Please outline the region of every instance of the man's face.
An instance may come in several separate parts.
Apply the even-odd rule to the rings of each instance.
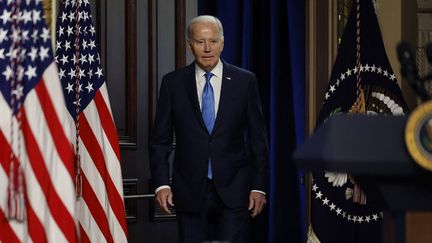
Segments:
[[[211,71],[215,67],[218,62],[221,53],[223,49],[224,41],[218,30],[218,29],[215,23],[196,23],[192,25],[192,31],[191,36],[189,42],[189,47],[196,60],[197,64],[205,71]]]

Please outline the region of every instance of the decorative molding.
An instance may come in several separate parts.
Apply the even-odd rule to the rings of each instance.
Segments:
[[[428,11],[432,10],[432,0],[417,0],[418,8],[420,11],[423,10],[430,10]]]
[[[324,0],[320,1],[312,0],[307,0],[306,3],[306,88],[306,103],[307,107],[306,126],[308,134],[313,133],[318,115],[327,86],[337,51],[338,43],[338,26],[337,1],[333,0]],[[311,188],[312,178],[309,172],[306,176],[305,183],[309,194],[307,200],[308,215],[307,216],[307,225],[310,221]]]
[[[97,39],[98,43],[99,41],[101,60],[101,64],[103,69],[107,74],[107,60],[106,56],[107,50],[107,45],[105,40],[107,39],[107,21],[106,17],[107,9],[107,0],[96,0],[96,15],[93,15],[93,21],[95,21],[97,32],[96,31]]]
[[[337,23],[337,5],[335,1],[331,0],[320,1],[308,0],[306,3],[306,11],[307,16],[306,21],[306,40],[307,44],[306,57],[306,96],[307,112],[306,125],[308,133],[311,134],[314,130],[316,121],[322,102],[336,55],[338,46]]]
[[[306,79],[305,90],[307,112],[306,119],[306,124],[307,134],[312,134],[314,128],[315,122],[317,115],[317,92],[315,83],[317,76],[316,68],[317,68],[316,62],[317,50],[317,5],[316,1],[312,0],[308,0],[306,3],[306,29],[305,31],[306,35],[305,39],[306,43],[306,55],[305,59],[306,63]],[[305,184],[308,193],[306,198],[307,218],[307,225],[310,225],[311,218],[311,214],[310,210],[311,206],[311,187],[312,177],[310,173],[306,173]]]
[[[309,135],[313,132],[314,127],[317,114],[316,100],[317,98],[316,89],[314,83],[313,83],[316,79],[316,64],[315,60],[317,50],[316,49],[316,10],[316,2],[312,0],[308,0],[306,3],[307,18],[306,19],[306,42],[307,46],[306,51],[306,97],[309,97],[306,101],[307,108],[306,125]]]
[[[158,83],[157,79],[158,61],[157,54],[158,46],[157,41],[158,43],[157,14],[157,0],[149,0],[148,3],[148,54],[149,66],[148,85],[149,113],[149,131],[153,130],[152,129],[155,116],[156,108],[158,93]]]
[[[125,128],[118,128],[120,149],[135,149],[137,146],[137,92],[137,67],[136,60],[137,50],[136,41],[137,37],[136,26],[136,0],[124,1],[125,21],[125,32],[124,37],[125,43],[124,50],[125,54],[124,61],[119,63],[124,63],[125,71],[124,77],[125,99],[124,115],[121,116],[125,121]],[[105,0],[96,0],[96,14],[94,18],[97,30],[97,38],[100,44],[101,65],[105,73],[109,74],[108,55],[108,23],[107,14],[109,1]],[[107,79],[107,84],[111,81]]]
[[[137,48],[136,41],[137,37],[136,24],[137,19],[136,16],[136,0],[127,0],[125,3],[126,18],[125,25],[126,34],[125,32],[126,53],[125,58],[126,80],[125,78],[126,86],[126,122],[125,135],[119,137],[120,147],[123,148],[136,148],[137,135],[136,131],[137,121],[137,62],[136,64],[137,56]]]
[[[432,69],[427,60],[427,56],[425,54],[425,49],[426,45],[432,41],[432,13],[417,13],[418,20],[418,24],[417,43],[417,63],[419,71],[420,76],[424,76],[429,73]]]
[[[125,205],[125,209],[126,219],[129,222],[136,222],[138,217],[138,213],[137,204],[136,200],[124,200]],[[129,196],[137,195],[138,191],[138,181],[137,177],[132,179],[123,179],[123,190],[125,198]]]
[[[327,62],[328,70],[328,75],[329,73],[327,80],[329,80],[331,72],[333,68],[334,62],[336,58],[338,46],[339,45],[338,26],[338,3],[335,1],[329,1],[328,4],[328,14],[329,12],[328,19],[328,64]]]
[[[176,37],[175,46],[175,65],[176,69],[179,68],[184,67],[186,64],[186,49],[185,28],[186,24],[185,22],[186,17],[185,0],[179,0],[175,1],[175,39]]]
[[[418,26],[417,37],[416,59],[417,63],[418,70],[421,77],[425,77],[427,75],[432,73],[432,67],[428,60],[426,53],[426,45],[432,43],[432,9],[429,9],[429,12],[417,13]],[[432,87],[431,82],[428,82],[426,88],[429,94],[432,94]],[[427,2],[430,4],[429,7],[432,7],[432,0],[430,1],[421,1],[425,3]]]

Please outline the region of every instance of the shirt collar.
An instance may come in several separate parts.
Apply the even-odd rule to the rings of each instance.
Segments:
[[[223,77],[222,76],[223,68],[223,64],[220,58],[216,66],[210,71],[214,74],[213,75],[219,78]],[[195,67],[196,73],[198,77],[203,77],[206,72],[206,71],[199,67],[197,63],[195,63]]]

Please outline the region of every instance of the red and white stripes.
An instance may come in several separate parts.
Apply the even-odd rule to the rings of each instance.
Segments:
[[[82,181],[82,197],[79,203],[79,218],[81,235],[90,240],[90,242],[102,242],[102,239],[108,242],[127,242],[127,231],[124,212],[123,193],[119,148],[116,129],[113,120],[108,98],[106,84],[104,83],[96,93],[95,97],[80,115],[80,149]]]
[[[78,242],[76,231],[76,220],[78,218],[81,242],[127,242],[127,231],[124,212],[123,193],[119,149],[116,131],[110,109],[105,84],[100,88],[93,100],[81,115],[80,150],[83,181],[83,196],[77,203],[74,186],[75,171],[73,154],[74,126],[72,118],[65,108],[60,83],[57,79],[56,68],[52,63],[44,74],[43,79],[27,96],[23,106],[22,143],[21,164],[24,169],[25,177],[27,212],[27,220],[24,224],[6,219],[7,211],[7,194],[10,141],[10,125],[11,110],[4,98],[0,96],[0,109],[4,115],[0,120],[0,144],[1,150],[0,159],[0,242]],[[18,135],[19,131],[13,133]]]
[[[58,78],[56,65],[52,63],[44,72],[41,80],[27,95],[22,107],[22,129],[10,132],[11,119],[17,120],[10,115],[12,111],[2,95],[0,95],[0,109],[2,113],[0,120],[0,178],[0,242],[78,242],[76,226],[76,207],[75,192],[73,180],[74,171],[73,148],[71,141],[73,134],[73,121],[65,107],[61,84]],[[19,162],[24,171],[25,183],[27,217],[25,223],[18,223],[13,220],[7,220],[7,196],[6,198],[8,180],[9,152],[13,148],[13,154],[20,154]],[[21,137],[21,144],[13,143],[11,148],[11,134]],[[18,162],[16,156],[14,161]],[[20,147],[21,151],[16,150]]]

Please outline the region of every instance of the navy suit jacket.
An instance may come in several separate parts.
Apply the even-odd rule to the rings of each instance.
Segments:
[[[219,106],[213,130],[210,135],[207,130],[202,117],[197,96],[197,92],[195,76],[195,63],[181,69],[171,72],[164,76],[161,84],[150,148],[150,163],[152,178],[155,186],[170,185],[168,157],[173,145],[173,137],[175,133],[175,150],[172,174],[172,189],[176,211],[191,212],[198,212],[203,204],[206,194],[208,161],[211,157],[214,184],[219,195],[228,208],[247,207],[250,190],[259,190],[267,192],[268,184],[268,149],[267,134],[257,87],[256,77],[253,73],[223,62],[223,74]]]

